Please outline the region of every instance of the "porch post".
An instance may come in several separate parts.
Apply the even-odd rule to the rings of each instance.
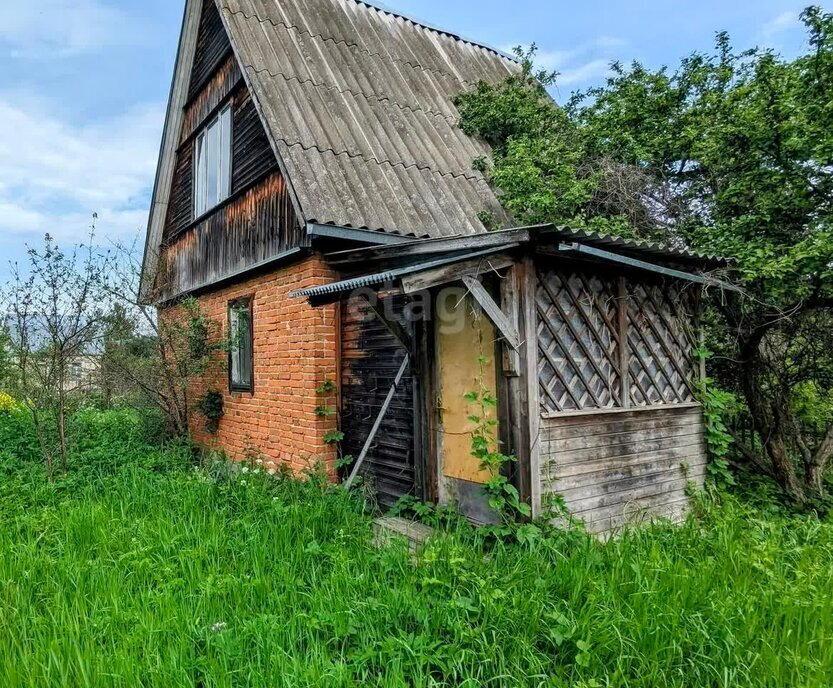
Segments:
[[[539,435],[540,409],[538,397],[537,352],[536,283],[535,266],[531,257],[524,257],[513,265],[502,285],[503,311],[518,319],[516,325],[521,340],[517,352],[517,375],[511,375],[511,363],[504,379],[507,386],[509,405],[508,415],[512,448],[518,460],[518,488],[522,499],[531,505],[533,518],[541,514],[541,494],[539,456]],[[510,305],[514,300],[518,304],[515,309]]]

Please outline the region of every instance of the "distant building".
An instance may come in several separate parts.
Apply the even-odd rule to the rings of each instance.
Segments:
[[[100,370],[101,356],[91,344],[85,353],[77,355],[70,360],[67,366],[66,391],[74,392],[79,391],[92,391],[98,388],[99,384],[98,374]],[[49,337],[47,333],[47,327],[42,316],[32,315],[30,321],[27,335],[29,349],[34,352],[44,349],[49,344]],[[19,338],[18,324],[12,316],[6,315],[2,320],[2,325],[8,333],[13,343]]]

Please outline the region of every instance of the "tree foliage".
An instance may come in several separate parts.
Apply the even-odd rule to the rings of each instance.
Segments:
[[[6,356],[14,368],[14,374],[6,376],[4,383],[16,391],[31,413],[48,474],[52,480],[56,461],[64,472],[67,468],[68,444],[68,407],[77,383],[70,374],[71,368],[93,352],[99,343],[105,318],[102,300],[101,278],[104,262],[91,248],[94,235],[93,223],[89,245],[76,247],[71,253],[65,253],[48,233],[41,248],[29,247],[27,267],[14,266],[14,278],[2,294],[2,303],[7,311],[2,344],[6,349]]]
[[[727,34],[719,32],[712,54],[692,53],[674,69],[650,69],[639,63],[612,65],[612,75],[603,86],[574,94],[564,106],[556,106],[547,91],[558,75],[533,70],[534,51],[522,53],[523,71],[497,85],[481,84],[456,99],[465,132],[485,138],[494,147],[493,159],[475,161],[502,193],[503,203],[519,223],[552,222],[621,235],[657,239],[732,258],[742,294],[714,294],[711,342],[716,351],[721,382],[734,387],[744,397],[755,432],[753,442],[739,445],[744,461],[774,477],[798,500],[823,492],[823,474],[833,455],[833,427],[830,414],[833,313],[833,28],[833,15],[811,6],[801,15],[808,34],[808,51],[789,61],[766,49],[734,50]]]

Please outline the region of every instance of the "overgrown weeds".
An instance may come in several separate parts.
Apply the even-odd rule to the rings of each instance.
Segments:
[[[370,547],[372,526],[360,502],[320,478],[305,481],[267,476],[259,469],[196,468],[190,447],[158,447],[141,435],[141,422],[129,413],[86,412],[72,420],[84,424],[83,440],[72,448],[69,475],[49,484],[40,461],[16,446],[4,447],[0,499],[0,666],[4,686],[646,686],[826,686],[833,671],[833,523],[815,517],[768,513],[729,495],[700,504],[699,515],[679,527],[656,524],[602,543],[581,533],[557,531],[525,544],[483,543],[474,531],[451,516],[437,519],[440,535],[413,559],[404,546],[378,551]],[[14,414],[0,412],[0,434],[15,436]]]

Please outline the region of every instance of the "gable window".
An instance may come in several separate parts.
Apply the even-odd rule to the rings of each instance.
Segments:
[[[230,107],[225,107],[215,119],[208,124],[196,140],[195,161],[195,216],[200,217],[230,196],[231,163],[231,136],[232,116]]]
[[[229,375],[230,391],[235,392],[252,392],[254,388],[253,363],[253,339],[252,302],[251,298],[232,301],[229,305]]]

